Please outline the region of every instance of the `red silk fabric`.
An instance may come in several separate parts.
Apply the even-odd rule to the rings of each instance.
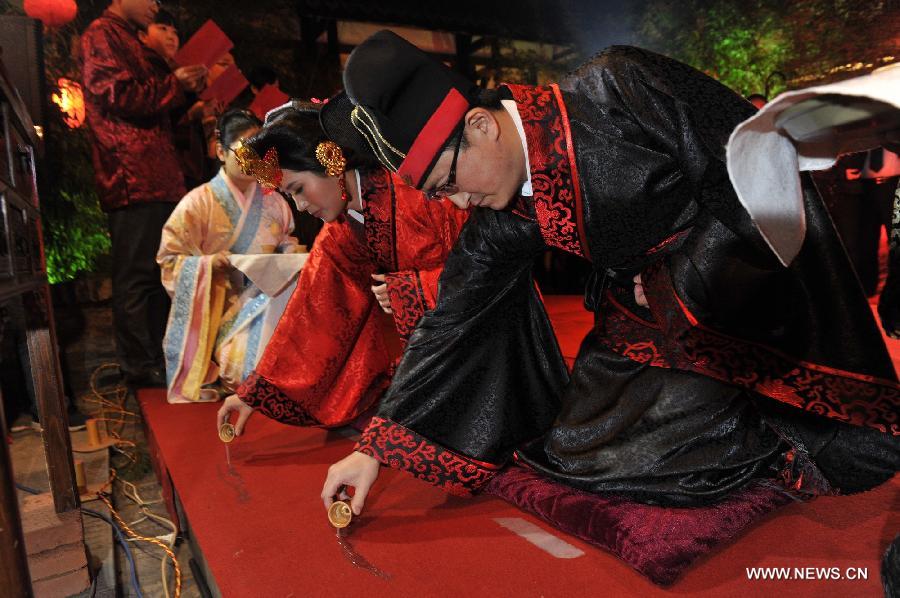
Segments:
[[[468,215],[447,202],[426,202],[421,193],[401,184],[400,179],[381,170],[363,177],[365,227],[345,219],[324,225],[301,274],[298,285],[255,371],[237,391],[242,400],[268,416],[291,425],[340,425],[350,422],[379,400],[390,382],[391,368],[398,355],[397,331],[409,334],[426,308],[432,308],[439,272]],[[397,272],[421,273],[413,279],[435,287],[423,290],[419,285],[389,288],[389,294],[399,299],[405,293],[432,298],[431,305],[417,299],[403,302],[417,308],[394,313],[395,322],[377,306],[371,288],[374,283],[371,274]]]

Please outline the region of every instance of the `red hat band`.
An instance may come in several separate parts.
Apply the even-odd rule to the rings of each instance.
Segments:
[[[457,89],[451,88],[443,100],[421,130],[406,155],[398,170],[398,174],[406,180],[411,180],[414,186],[419,187],[423,182],[424,175],[436,156],[470,107],[469,103]]]

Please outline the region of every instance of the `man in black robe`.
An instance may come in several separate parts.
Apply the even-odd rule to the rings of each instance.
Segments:
[[[808,495],[858,492],[887,481],[897,469],[900,385],[872,315],[818,195],[804,182],[807,234],[801,253],[785,268],[773,254],[738,201],[725,168],[725,146],[731,131],[755,109],[732,91],[684,64],[637,48],[615,47],[602,52],[557,85],[542,87],[508,85],[497,91],[481,90],[390,32],[380,32],[359,46],[346,64],[345,87],[356,106],[351,118],[382,163],[428,194],[467,198],[476,209],[444,267],[436,309],[420,320],[385,398],[352,455],[331,467],[321,495],[327,507],[343,485],[356,487],[351,507],[358,513],[382,463],[404,470],[455,493],[478,491],[511,457],[565,484],[594,492],[612,492],[651,504],[687,506],[716,502],[756,478],[770,478]],[[594,265],[584,302],[596,317],[569,377],[531,277],[532,259],[549,245],[583,256]]]

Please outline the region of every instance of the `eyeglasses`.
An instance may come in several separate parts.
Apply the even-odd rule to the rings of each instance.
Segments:
[[[459,192],[459,188],[456,182],[456,170],[458,158],[464,133],[464,125],[461,125],[454,152],[447,180],[443,185],[432,190],[424,192],[427,199],[432,200],[437,200],[454,195]]]

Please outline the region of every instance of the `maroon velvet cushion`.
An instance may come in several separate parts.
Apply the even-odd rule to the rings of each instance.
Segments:
[[[716,505],[694,508],[668,508],[637,503],[620,497],[594,494],[578,490],[546,478],[529,469],[513,466],[496,475],[485,489],[485,493],[495,495],[543,519],[560,530],[613,553],[658,585],[668,585],[674,582],[689,565],[721,543],[732,540],[751,524],[776,508],[798,500],[769,481],[755,482]]]

